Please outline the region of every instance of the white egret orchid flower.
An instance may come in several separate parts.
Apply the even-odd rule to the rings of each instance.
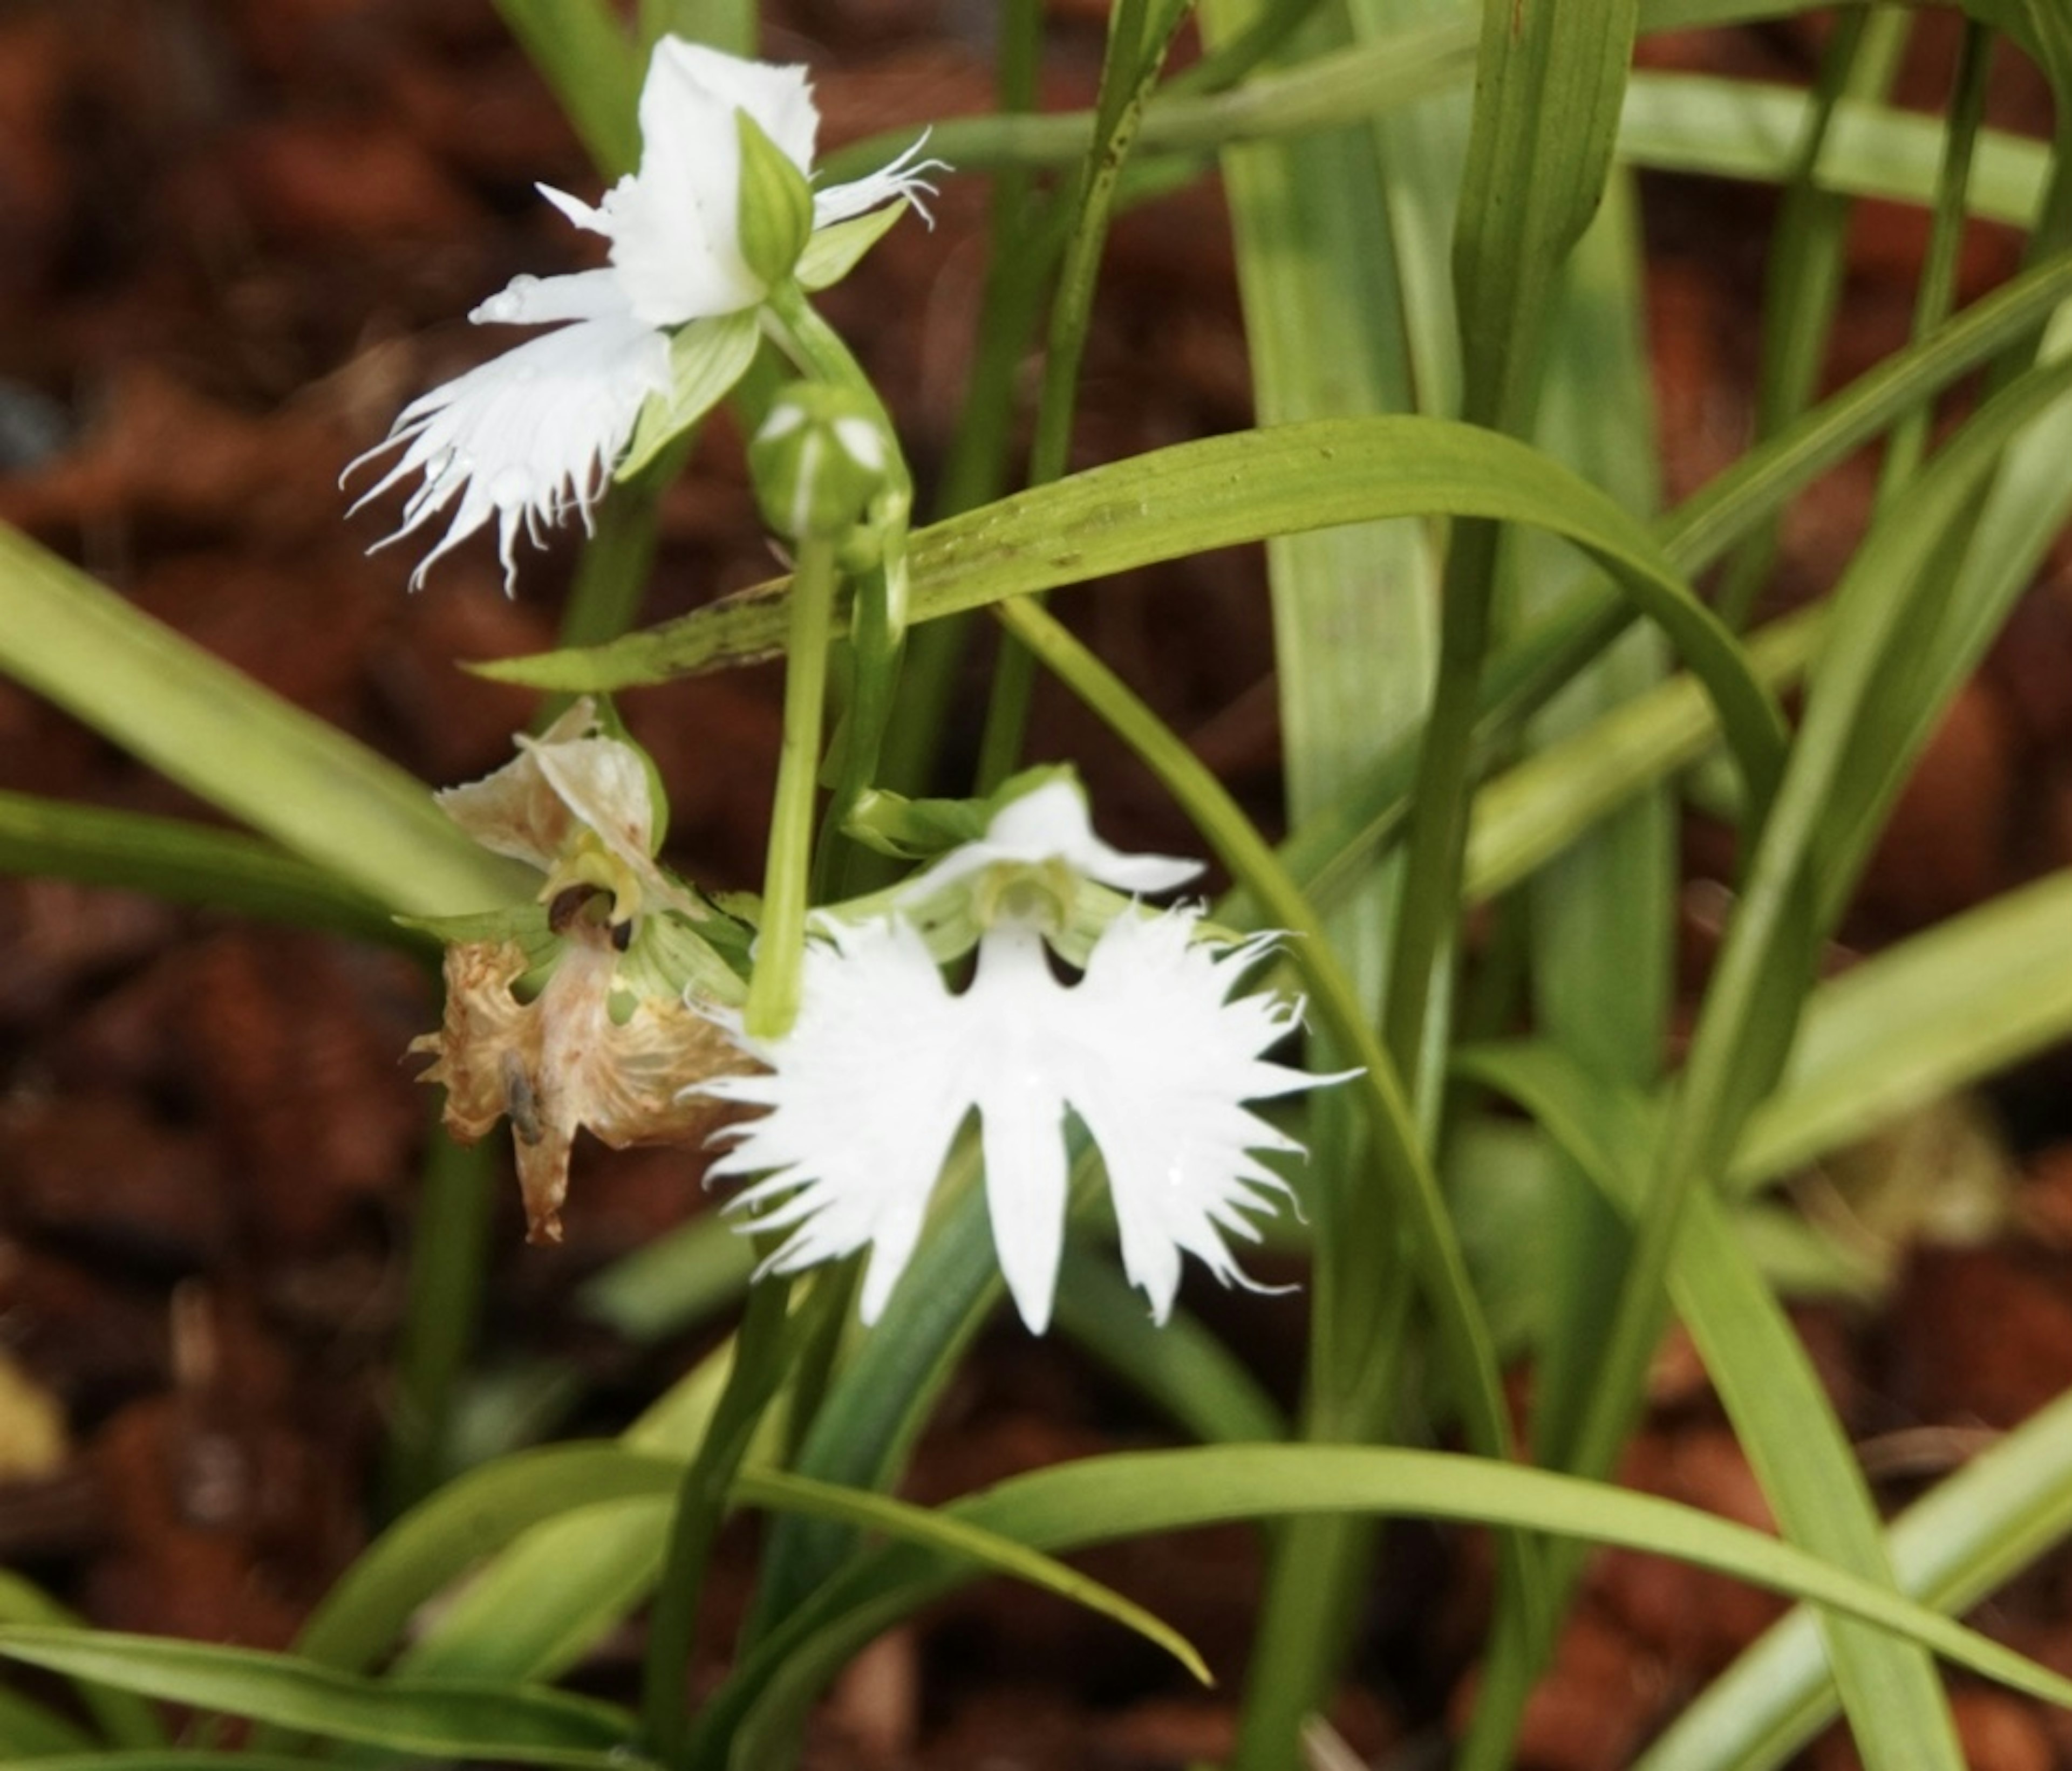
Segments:
[[[544,184],[540,192],[571,222],[610,241],[608,268],[542,278],[522,275],[471,312],[473,324],[560,325],[421,397],[402,411],[388,438],[347,470],[398,445],[403,452],[353,508],[420,474],[393,542],[448,515],[444,534],[411,574],[418,589],[434,562],[494,520],[508,590],[516,577],[515,543],[521,529],[538,545],[544,529],[575,508],[586,522],[646,402],[672,389],[672,331],[755,309],[771,291],[743,247],[743,117],[804,177],[810,175],[819,117],[804,68],[763,64],[672,37],[657,43],[639,102],[643,150],[638,171],[620,180],[595,208]],[[874,174],[812,195],[812,227],[817,231],[897,200],[933,192],[916,146]],[[732,375],[745,371],[754,345],[753,327],[742,333]],[[707,386],[708,405],[726,388]]]
[[[933,901],[961,881],[984,901],[975,978],[961,994],[949,990],[919,927],[903,913],[860,925],[830,921],[806,955],[800,1015],[789,1033],[771,1042],[746,1038],[737,1018],[720,1017],[768,1072],[713,1078],[697,1091],[769,1111],[717,1135],[734,1143],[710,1172],[717,1177],[763,1177],[732,1202],[756,1231],[790,1232],[766,1265],[787,1272],[871,1247],[860,1313],[876,1320],[915,1247],[940,1169],[967,1115],[978,1113],[988,1206],[1002,1272],[1022,1318],[1034,1333],[1048,1325],[1068,1206],[1067,1119],[1077,1119],[1104,1157],[1126,1272],[1163,1322],[1178,1288],[1183,1252],[1194,1254],[1222,1282],[1249,1285],[1224,1237],[1259,1238],[1248,1212],[1271,1212],[1289,1189],[1253,1153],[1298,1153],[1301,1146],[1244,1106],[1323,1080],[1264,1056],[1299,1022],[1301,1004],[1264,995],[1233,996],[1240,979],[1276,937],[1198,940],[1199,911],[1120,910],[1096,939],[1076,983],[1060,982],[1046,949],[1062,907],[1053,894],[1061,875],[1133,890],[1166,889],[1198,870],[1187,861],[1120,854],[1093,836],[1079,790],[1061,780],[1013,802],[995,816],[984,838],[952,852],[912,881],[899,902]]]

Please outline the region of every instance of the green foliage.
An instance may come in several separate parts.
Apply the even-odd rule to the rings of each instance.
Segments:
[[[59,1678],[0,1691],[0,1750],[10,1763],[103,1771],[309,1764],[345,1744],[444,1761],[755,1769],[788,1763],[808,1707],[846,1659],[919,1606],[982,1573],[1007,1573],[1085,1606],[1160,1646],[1198,1679],[1207,1666],[1154,1614],[1056,1561],[1058,1554],[1137,1535],[1247,1518],[1278,1525],[1236,1765],[1291,1763],[1301,1713],[1326,1699],[1377,1518],[1444,1518],[1503,1535],[1496,1616],[1463,1762],[1507,1763],[1519,1713],[1560,1623],[1581,1543],[1615,1543],[1712,1568],[1806,1602],[1671,1724],[1644,1761],[1653,1771],[1778,1765],[1833,1714],[1873,1771],[1961,1763],[1931,1652],[2044,1701],[2072,1702],[2072,1685],[1950,1620],[2072,1531],[2072,1405],[2061,1399],[1888,1528],[1749,1234],[1750,1194],[1815,1159],[2072,1036],[2072,875],[2059,873],[1922,932],[1822,982],[1818,967],[1914,763],[2072,513],[2072,24],[2056,0],[1967,0],[1972,69],[2002,38],[2041,69],[2058,99],[2056,138],[2023,142],[1980,126],[1973,77],[1945,117],[1890,108],[1889,78],[1913,22],[1906,8],[1844,15],[1816,87],[1630,70],[1636,30],[1696,27],[1794,10],[1771,0],[1490,4],[1478,32],[1443,0],[1202,0],[1205,56],[1169,76],[1166,53],[1190,10],[1180,0],[1116,0],[1096,102],[1083,115],[1029,109],[1041,21],[1023,7],[1004,33],[1001,113],[944,123],[931,150],[1000,175],[1005,215],[971,405],[948,482],[968,507],[908,534],[913,488],[886,413],[807,297],[846,275],[906,205],[812,229],[810,187],[745,116],[743,237],[766,306],[679,328],[670,342],[672,390],[643,411],[600,519],[557,651],[477,665],[487,676],[558,693],[635,688],[783,655],[789,681],[782,781],[748,1017],[774,1034],[789,1024],[813,906],[856,891],[861,858],[934,857],[985,828],[983,803],[911,792],[932,742],[948,651],[900,680],[906,626],[989,613],[1011,636],[981,786],[1010,772],[1038,668],[1079,697],[1194,820],[1234,888],[1215,914],[1230,927],[1292,931],[1276,963],[1307,990],[1318,1070],[1358,1069],[1291,1112],[1309,1214],[1307,1388],[1293,1420],[1261,1392],[1239,1351],[1185,1315],[1148,1323],[1101,1247],[1094,1153],[1075,1169],[1059,1327],[1187,1435],[1193,1448],[1093,1458],[924,1510],[890,1497],[972,1344],[999,1305],[978,1157],[968,1127],[931,1204],[931,1222],[882,1319],[856,1329],[854,1272],[753,1280],[755,1252],[701,1219],[586,1283],[581,1307],[614,1332],[649,1343],[749,1303],[734,1337],[617,1442],[522,1450],[455,1473],[452,1426],[466,1379],[486,1243],[487,1161],[440,1147],[429,1170],[388,1475],[401,1514],[341,1578],[285,1655],[101,1633],[14,1577],[0,1580],[0,1656]],[[43,549],[0,530],[0,668],[246,828],[227,832],[0,795],[0,869],[138,890],[424,952],[452,940],[545,933],[535,877],[462,835],[420,783],[249,680]],[[1063,474],[1112,224],[1218,163],[1228,197],[1260,425]],[[1186,744],[1036,599],[1156,562],[1265,543],[1290,831],[1276,848]],[[1632,167],[1764,181],[1783,187],[1753,403],[1757,438],[1711,484],[1660,514]],[[730,397],[753,431],[785,372],[812,377],[808,440],[861,424],[890,453],[867,484],[813,508],[792,454],[797,573],[629,631],[664,487],[694,426]],[[607,177],[637,161],[642,51],[665,29],[746,47],[751,8],[500,0],[500,9]],[[1609,1480],[1672,1313],[1690,1332],[1782,1531],[1782,1542],[1619,1489]],[[1936,244],[1913,337],[1854,383],[1823,395],[1827,344],[1848,310],[1846,238],[1859,196],[1931,209]],[[1676,888],[1670,834],[1681,794],[1729,818],[1739,840],[1736,897],[1684,1052],[1666,1052]],[[1786,516],[1830,469],[1887,442],[1881,495],[1834,587],[1811,606],[1753,628]],[[686,1712],[683,1675],[712,1542],[746,1507],[775,1514],[732,1671],[709,1703]],[[652,1602],[648,1688],[640,1714],[553,1687],[606,1633]],[[1967,214],[2030,230],[2028,267],[2004,288],[1949,312],[1955,246]],[[1531,1262],[1490,1258],[1498,1154],[1530,1165],[1543,1213],[1563,1227]],[[1048,312],[1030,467],[1009,479],[1016,362]],[[1513,1445],[1497,1349],[1523,1343],[1537,1358],[1532,1468]],[[249,1751],[206,1728],[168,1744],[158,1703],[256,1724]],[[1414,1373],[1471,1454],[1420,1449]],[[830,157],[838,182],[912,146],[917,126]],[[841,685],[838,735],[823,742],[829,683]]]

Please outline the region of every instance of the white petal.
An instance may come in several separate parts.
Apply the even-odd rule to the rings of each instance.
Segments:
[[[542,183],[536,183],[534,189],[575,226],[601,235],[608,232],[602,212],[569,194]]]
[[[763,1175],[730,1205],[754,1212],[754,1227],[791,1231],[768,1265],[787,1272],[873,1247],[860,1305],[865,1322],[876,1320],[913,1250],[944,1158],[970,1104],[960,1079],[960,1016],[920,937],[905,922],[881,922],[861,927],[842,926],[807,950],[800,1017],[781,1042],[743,1043],[773,1069],[767,1075],[718,1079],[707,1090],[718,1097],[770,1107],[766,1116],[721,1134],[735,1138],[734,1147],[709,1171],[715,1177]]]
[[[472,324],[546,324],[572,320],[608,319],[623,316],[629,310],[615,272],[602,269],[542,278],[528,275],[516,276],[503,291],[478,305],[468,315]]]
[[[1177,857],[1125,855],[1101,841],[1092,831],[1083,793],[1073,782],[1056,779],[1009,803],[993,815],[984,837],[949,853],[908,882],[898,896],[911,904],[997,863],[1039,864],[1060,859],[1083,877],[1130,893],[1161,892],[1183,883],[1201,871],[1200,864]]]
[[[740,310],[759,303],[767,290],[741,256],[738,228],[740,158],[736,112],[746,111],[803,173],[809,170],[818,119],[803,69],[745,60],[671,37],[657,43],[639,105],[644,146],[639,171],[606,194],[598,224],[613,239],[612,262],[635,314],[652,326],[668,327]]]
[[[1050,972],[1041,935],[1032,930],[1006,927],[989,933],[980,944],[977,976],[959,1006],[967,1028],[962,1057],[981,1116],[987,1199],[997,1256],[1011,1295],[1030,1332],[1041,1334],[1048,1325],[1063,1247],[1069,1178],[1065,1144],[1066,1102],[1062,1087],[1070,1067],[1058,1063],[1058,1010],[1067,996]]]
[[[508,590],[516,578],[515,543],[521,528],[535,542],[573,506],[586,518],[645,400],[669,387],[668,339],[621,309],[529,340],[421,397],[401,413],[388,439],[347,467],[347,477],[364,462],[400,444],[404,451],[354,508],[417,474],[424,477],[409,499],[401,525],[382,545],[419,530],[448,512],[444,535],[411,575],[412,588],[420,588],[432,564],[467,536],[495,520]]]
[[[1272,1212],[1289,1190],[1253,1153],[1301,1148],[1243,1104],[1327,1081],[1262,1056],[1299,1020],[1299,1004],[1231,992],[1272,937],[1219,947],[1191,942],[1197,913],[1120,917],[1104,932],[1077,986],[1059,984],[1033,929],[1001,924],[980,941],[977,976],[964,996],[948,994],[919,933],[904,922],[830,926],[830,942],[808,949],[801,1013],[791,1033],[775,1042],[744,1042],[770,1071],[712,1079],[701,1091],[769,1111],[720,1135],[737,1140],[713,1174],[764,1177],[734,1202],[759,1211],[757,1227],[791,1232],[769,1264],[785,1272],[874,1246],[862,1313],[874,1321],[912,1250],[940,1166],[968,1111],[980,1113],[988,1202],[1000,1264],[1018,1309],[1032,1331],[1042,1332],[1051,1311],[1067,1204],[1067,1119],[1076,1116],[1101,1151],[1109,1177],[1126,1270],[1162,1321],[1172,1308],[1185,1253],[1194,1254],[1223,1282],[1252,1285],[1230,1253],[1225,1235],[1257,1239],[1249,1214]]]
[[[1223,1240],[1225,1231],[1256,1239],[1245,1212],[1270,1212],[1288,1189],[1250,1153],[1300,1148],[1242,1103],[1309,1087],[1323,1080],[1260,1055],[1294,1025],[1299,1007],[1261,994],[1231,998],[1231,993],[1264,944],[1256,939],[1223,948],[1190,942],[1195,914],[1178,910],[1154,917],[1120,916],[1104,931],[1072,998],[1076,1066],[1068,1089],[1071,1104],[1104,1154],[1128,1277],[1145,1291],[1159,1321],[1170,1311],[1183,1251],[1198,1255],[1223,1283],[1249,1284]]]
[[[927,138],[927,132],[890,163],[856,181],[828,187],[814,195],[814,226],[817,228],[856,216],[901,198],[909,200],[932,228],[934,220],[923,198],[937,195],[937,188],[925,175],[931,171],[949,171],[948,163],[939,159],[919,158]]]

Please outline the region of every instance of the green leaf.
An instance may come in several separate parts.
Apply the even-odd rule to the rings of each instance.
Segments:
[[[1620,142],[1621,153],[1642,167],[1778,183],[1790,177],[1811,102],[1804,92],[1755,81],[1643,71],[1630,81]],[[1942,153],[1943,128],[1936,117],[1844,101],[1835,109],[1832,129],[1813,172],[1817,187],[1838,194],[1925,204],[1932,200]],[[1997,131],[1980,136],[1966,204],[1972,215],[2027,228],[2037,218],[2049,161],[2044,145]]]
[[[1078,475],[915,532],[910,544],[912,617],[923,620],[1210,549],[1339,524],[1400,516],[1476,516],[1544,528],[1585,549],[1667,632],[1720,705],[1725,727],[1759,806],[1781,766],[1782,721],[1732,641],[1665,560],[1644,528],[1605,496],[1535,450],[1475,427],[1410,416],[1293,424],[1176,446]],[[483,675],[539,687],[582,691],[620,688],[771,655],[784,643],[788,579],[730,596],[696,614],[602,647],[475,666]],[[837,626],[848,623],[846,600],[837,605]]]
[[[284,1655],[117,1633],[18,1626],[0,1629],[0,1656],[175,1702],[393,1750],[448,1757],[598,1768],[643,1765],[631,1751],[631,1717],[615,1706],[536,1687],[357,1679]]]
[[[582,1506],[619,1499],[672,1494],[682,1467],[676,1459],[640,1456],[617,1446],[578,1444],[513,1454],[453,1480],[396,1522],[353,1563],[312,1614],[294,1646],[298,1658],[315,1666],[356,1671],[372,1665],[393,1646],[417,1609],[483,1559],[500,1550],[531,1526]]]
[[[1056,1299],[1057,1325],[1091,1358],[1128,1383],[1190,1434],[1208,1442],[1274,1441],[1288,1437],[1288,1424],[1281,1410],[1237,1358],[1196,1318],[1182,1310],[1157,1324],[1147,1317],[1142,1298],[1106,1260],[1067,1261],[1061,1272]]]
[[[863,257],[910,208],[910,201],[903,198],[882,208],[814,230],[797,262],[795,275],[802,289],[814,294],[844,280]]]
[[[1011,1535],[999,1533],[959,1517],[953,1509],[922,1507],[877,1493],[843,1488],[776,1471],[743,1471],[734,1489],[738,1503],[793,1512],[878,1533],[917,1549],[969,1563],[975,1570],[1009,1576],[1108,1617],[1165,1650],[1202,1684],[1215,1683],[1197,1651],[1177,1632],[1113,1591],[1028,1547]]]
[[[90,1680],[76,1681],[76,1695],[104,1738],[118,1748],[154,1749],[165,1745],[166,1732],[154,1708],[128,1691],[116,1690]],[[21,1576],[0,1568],[0,1625],[23,1625],[64,1629],[84,1629],[84,1621]],[[34,1724],[26,1715],[18,1719],[33,1728]]]
[[[426,953],[433,949],[364,892],[263,840],[175,819],[80,805],[0,791],[0,871],[145,892],[165,900],[327,931]]]
[[[0,1755],[9,1765],[46,1755],[84,1755],[97,1753],[97,1743],[84,1731],[39,1702],[0,1687]]]
[[[643,471],[687,429],[703,418],[742,378],[754,358],[760,336],[755,310],[746,310],[713,318],[693,321],[676,330],[670,339],[671,386],[668,393],[650,397],[639,414],[626,455],[615,470],[614,479],[623,483]]]
[[[632,171],[640,153],[636,101],[643,72],[631,39],[603,0],[495,0],[504,21],[545,77],[600,171],[610,178]]]
[[[533,875],[474,844],[438,809],[421,783],[324,722],[286,702],[14,531],[0,526],[0,671],[56,703],[175,781],[343,882],[390,908],[423,914],[454,914],[531,897]]]
[[[309,1771],[309,1760],[256,1753],[166,1747],[157,1748],[32,1754],[6,1761],[11,1771]]]
[[[1486,5],[1478,57],[1474,120],[1460,193],[1453,250],[1455,283],[1460,293],[1464,416],[1514,432],[1520,429],[1540,367],[1538,347],[1560,270],[1600,202],[1615,139],[1638,13],[1637,0],[1601,0],[1580,10],[1542,4]]]
[[[1864,1136],[1922,1103],[1956,1091],[2072,1037],[2072,873],[2062,872],[1999,898],[1876,955],[1818,988],[1811,996],[1788,1067],[1776,1091],[1753,1116],[1727,1178],[1736,1189],[1752,1188]]]
[[[1712,1192],[1700,1188],[1689,1200],[1669,1269],[1669,1287],[1787,1538],[1802,1547],[1870,1580],[1892,1583],[1877,1509],[1849,1443],[1798,1337]],[[1646,1198],[1646,1161],[1659,1132],[1652,1103],[1583,1068],[1552,1046],[1534,1045],[1457,1052],[1457,1072],[1496,1088],[1523,1105],[1621,1210],[1638,1216]],[[1934,1670],[1919,1650],[1840,1619],[1825,1620],[1823,1632],[1858,1749],[1870,1767],[1913,1765],[1927,1756],[1962,1771],[1954,1730]]]
[[[1967,1609],[2072,1535],[2072,1395],[2058,1399],[1982,1453],[1899,1516],[1889,1531],[1890,1552],[1903,1592],[1952,1614]],[[1834,1712],[1835,1699],[1813,1617],[1800,1610],[1777,1624],[1696,1698],[1637,1763],[1636,1771],[1713,1771],[1729,1764],[1744,1771],[1770,1771],[1809,1741]]]
[[[1777,1539],[1682,1505],[1568,1477],[1470,1456],[1406,1450],[1305,1445],[1223,1447],[1117,1455],[1051,1467],[956,1502],[946,1510],[955,1517],[1051,1555],[1137,1536],[1240,1519],[1351,1510],[1444,1519],[1564,1535],[1665,1555],[1822,1605],[1922,1643],[1951,1661],[2053,1703],[2072,1707],[2072,1683],[1930,1610]],[[790,1727],[826,1679],[874,1635],[967,1578],[964,1572],[919,1551],[898,1545],[875,1551],[812,1597],[744,1663],[700,1717],[705,1746],[731,1740],[730,1765],[746,1769],[768,1762],[760,1748]]]

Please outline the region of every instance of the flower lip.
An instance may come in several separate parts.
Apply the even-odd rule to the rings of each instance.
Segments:
[[[1275,937],[1195,942],[1198,910],[1118,914],[1101,934],[1076,984],[1059,982],[1036,930],[1005,922],[984,935],[974,981],[961,995],[950,992],[919,930],[903,916],[832,926],[808,947],[800,1018],[779,1041],[747,1040],[736,1017],[718,1017],[767,1072],[713,1078],[696,1091],[768,1111],[714,1134],[731,1146],[708,1171],[713,1177],[758,1177],[730,1204],[757,1231],[787,1232],[764,1271],[791,1272],[870,1247],[860,1309],[866,1323],[877,1320],[917,1243],[939,1175],[960,1125],[976,1114],[995,1245],[1017,1309],[1034,1333],[1046,1326],[1065,1231],[1067,1124],[1083,1124],[1106,1166],[1126,1271],[1161,1322],[1170,1313],[1189,1252],[1224,1282],[1263,1290],[1235,1264],[1225,1237],[1259,1239],[1251,1214],[1272,1211],[1289,1188],[1255,1153],[1297,1153],[1301,1147],[1243,1104],[1330,1082],[1264,1057],[1300,1021],[1300,1003],[1234,991]]]

